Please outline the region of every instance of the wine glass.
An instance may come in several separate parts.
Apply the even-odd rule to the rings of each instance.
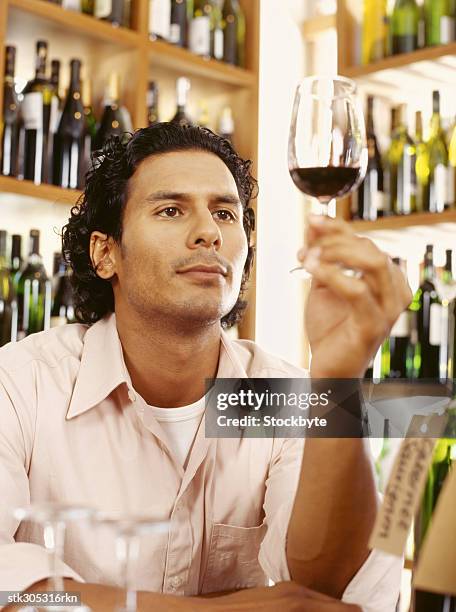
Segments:
[[[116,556],[119,563],[125,590],[125,606],[116,608],[116,612],[137,612],[137,592],[134,577],[135,566],[138,560],[141,536],[168,532],[170,521],[155,519],[152,513],[145,513],[138,515],[131,515],[118,512],[110,512],[98,511],[94,517],[94,521],[99,525],[107,527],[114,531],[116,540]]]
[[[293,106],[289,137],[288,156],[288,165],[291,178],[301,192],[318,200],[321,214],[335,216],[335,199],[344,196],[357,187],[365,176],[368,158],[364,117],[360,102],[356,95],[356,84],[349,79],[340,76],[330,77],[313,76],[304,79],[297,87]],[[292,271],[302,271],[303,267],[296,267]]]
[[[44,546],[48,554],[49,566],[53,596],[55,598],[57,592],[64,592],[64,583],[63,578],[58,569],[59,562],[63,560],[64,545],[66,526],[68,522],[77,521],[87,521],[93,516],[94,510],[88,507],[83,506],[50,502],[37,502],[28,506],[18,507],[13,510],[13,517],[19,521],[28,521],[39,525],[43,527]],[[84,605],[78,605],[70,606],[66,603],[60,607],[56,601],[49,605],[38,604],[40,609],[56,612],[60,611],[73,612],[90,612],[90,608]],[[28,605],[24,608],[20,608],[20,612],[30,612],[37,609]]]

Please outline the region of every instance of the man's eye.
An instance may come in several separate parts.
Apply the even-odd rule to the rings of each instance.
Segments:
[[[234,215],[231,211],[227,210],[220,210],[215,212],[219,219],[225,221],[232,221],[236,220]]]
[[[167,207],[159,212],[158,215],[164,217],[172,218],[176,217],[180,215],[180,211],[177,207],[173,206],[169,206],[171,207]]]

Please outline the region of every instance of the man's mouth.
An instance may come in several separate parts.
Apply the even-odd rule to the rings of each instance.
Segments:
[[[219,264],[210,265],[202,264],[196,264],[194,265],[185,267],[177,270],[177,274],[186,274],[195,276],[208,277],[221,276],[226,277],[229,271],[223,266]]]

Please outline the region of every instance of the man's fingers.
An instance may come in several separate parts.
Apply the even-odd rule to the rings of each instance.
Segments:
[[[384,329],[384,316],[368,285],[363,280],[352,277],[348,277],[340,267],[336,265],[313,261],[306,260],[305,267],[312,275],[319,285],[323,285],[337,296],[346,300],[351,304],[351,306],[358,315],[357,320],[359,324],[360,328],[366,327],[365,331],[367,335],[374,337],[386,333],[387,329]],[[378,329],[375,322],[378,321]]]

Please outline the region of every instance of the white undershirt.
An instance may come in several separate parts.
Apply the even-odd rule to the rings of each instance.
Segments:
[[[147,407],[148,412],[159,422],[167,437],[170,448],[178,459],[180,463],[185,469],[187,464],[190,452],[192,446],[205,409],[205,396],[191,405],[175,408],[163,408],[152,406]]]

